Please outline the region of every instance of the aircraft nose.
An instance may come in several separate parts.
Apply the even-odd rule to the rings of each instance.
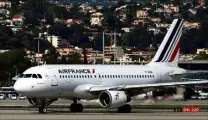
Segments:
[[[19,93],[21,93],[25,91],[24,84],[22,80],[17,80],[14,85],[14,90]]]
[[[29,90],[30,85],[28,84],[27,83],[25,80],[19,79],[19,81],[18,79],[14,85],[14,89],[17,93],[22,94],[23,94],[23,95],[28,93],[29,91],[30,93],[30,88]]]

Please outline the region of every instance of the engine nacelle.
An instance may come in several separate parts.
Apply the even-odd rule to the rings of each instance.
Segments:
[[[27,98],[27,102],[30,106],[34,106],[33,107],[41,104],[41,100],[38,98]]]
[[[127,96],[125,92],[123,91],[104,91],[100,93],[99,98],[98,98],[100,103],[102,107],[117,108],[124,105],[132,100],[131,99],[131,98]]]

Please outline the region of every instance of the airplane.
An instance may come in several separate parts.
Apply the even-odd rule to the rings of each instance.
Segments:
[[[178,67],[178,62],[180,47],[180,40],[182,33],[184,19],[174,19],[163,40],[160,46],[151,62],[145,65],[88,65],[84,64],[82,65],[44,65],[32,67],[28,69],[20,75],[14,86],[15,91],[22,95],[27,96],[27,100],[33,107],[38,106],[39,110],[39,113],[47,113],[47,107],[53,102],[60,98],[63,98],[73,100],[73,102],[70,106],[70,112],[83,112],[83,105],[77,101],[81,100],[98,100],[100,105],[105,108],[117,108],[119,113],[131,113],[131,106],[128,104],[131,103],[131,98],[134,96],[158,89],[165,86],[193,85],[198,84],[204,84],[208,83],[208,80],[182,82],[181,78],[188,74],[187,70]]]

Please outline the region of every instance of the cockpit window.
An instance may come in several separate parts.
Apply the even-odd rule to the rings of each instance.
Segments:
[[[22,74],[18,77],[20,78],[23,78],[24,74]]]
[[[36,75],[40,78],[41,78],[43,77],[39,74]]]
[[[36,74],[34,74],[33,73],[32,78],[38,78]]]
[[[24,78],[29,78],[33,75],[31,74],[26,74],[25,73]]]

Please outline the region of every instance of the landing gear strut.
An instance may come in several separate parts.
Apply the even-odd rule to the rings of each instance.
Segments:
[[[79,103],[77,105],[77,99],[75,99],[72,101],[75,102],[70,105],[70,111],[73,112],[82,112],[83,110],[83,105]]]
[[[46,113],[47,112],[47,108],[45,108],[45,100],[43,99],[41,99],[41,107],[39,107],[39,113]]]
[[[118,112],[121,113],[130,113],[131,111],[131,106],[129,104],[125,104],[127,105],[124,105],[118,108]]]

